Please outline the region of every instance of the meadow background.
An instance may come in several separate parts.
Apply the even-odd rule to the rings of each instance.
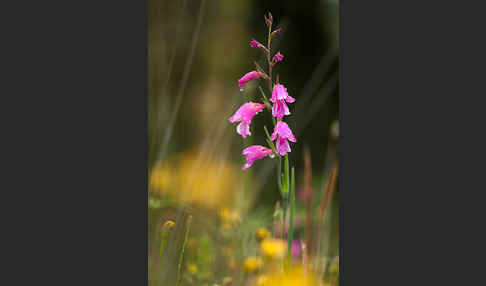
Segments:
[[[327,207],[324,222],[318,224],[332,168],[337,167],[339,134],[338,115],[339,102],[338,1],[260,1],[190,0],[170,1],[148,0],[148,94],[149,228],[149,285],[241,285],[256,284],[260,273],[250,273],[245,262],[249,257],[259,257],[257,230],[262,228],[277,236],[280,227],[273,216],[276,203],[280,197],[276,182],[275,162],[270,159],[258,160],[247,171],[240,171],[245,161],[240,150],[252,144],[266,145],[263,125],[272,126],[271,117],[264,112],[254,118],[251,126],[252,136],[244,140],[235,132],[235,124],[228,123],[228,119],[243,102],[259,98],[258,89],[259,81],[250,82],[243,92],[238,89],[237,80],[244,74],[254,69],[253,60],[264,66],[264,59],[260,51],[249,46],[251,38],[264,42],[266,30],[263,14],[272,12],[277,27],[283,28],[281,34],[272,44],[272,52],[280,50],[285,59],[274,68],[296,102],[290,106],[291,115],[287,120],[298,140],[289,155],[296,172],[296,214],[294,232],[295,240],[311,242],[308,260],[314,266],[321,284],[329,283],[330,266],[338,255],[338,207],[339,193],[336,188]],[[166,233],[168,220],[175,223]],[[302,254],[293,263],[301,264]]]

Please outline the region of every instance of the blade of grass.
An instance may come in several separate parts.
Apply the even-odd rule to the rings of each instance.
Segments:
[[[319,224],[321,227],[327,210],[328,205],[332,198],[336,184],[338,176],[338,167],[337,165],[332,169],[329,181],[327,185],[325,196],[323,201],[322,202],[321,207],[321,211],[319,219]]]
[[[186,224],[186,230],[185,232],[184,239],[181,251],[179,258],[178,267],[178,277],[176,286],[180,285],[180,282],[182,277],[182,273],[181,271],[183,258],[188,239],[190,229],[192,220],[192,215],[189,215]]]
[[[312,209],[313,211],[312,202],[312,196],[313,198],[312,189],[312,168],[311,157],[310,152],[307,146],[304,149],[304,160],[305,164],[304,173],[304,188],[306,208],[306,214],[305,237],[305,242],[307,249],[307,254],[310,254],[310,249],[312,249],[312,228],[313,220]]]
[[[288,194],[290,185],[289,184],[289,164],[288,153],[286,153],[285,157],[285,161],[284,178],[284,184],[285,196],[289,195]]]
[[[289,262],[292,254],[291,249],[292,251],[293,235],[293,222],[294,218],[295,202],[295,171],[294,167],[292,167],[291,176],[290,198],[290,208],[289,221],[288,242],[288,252]]]

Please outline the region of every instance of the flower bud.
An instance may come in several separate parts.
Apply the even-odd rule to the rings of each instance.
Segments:
[[[268,19],[266,15],[264,15],[265,21],[268,27],[269,26],[270,27],[272,23],[269,18]]]
[[[271,33],[271,36],[272,38],[276,36],[281,32],[281,28],[279,28],[277,29]]]
[[[257,41],[253,39],[252,40],[250,43],[250,46],[253,47],[258,47],[262,45],[262,44]]]
[[[166,230],[172,230],[175,225],[175,222],[174,222],[170,220],[166,221],[163,225],[163,229]]]

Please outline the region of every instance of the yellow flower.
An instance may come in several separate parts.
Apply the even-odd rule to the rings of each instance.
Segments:
[[[281,258],[285,256],[287,248],[287,245],[285,241],[281,239],[265,239],[260,244],[260,248],[261,250],[264,255],[270,258]]]
[[[165,222],[163,226],[163,229],[166,230],[172,230],[175,225],[175,222],[174,222],[170,220],[169,220]]]
[[[231,228],[233,227],[241,221],[241,218],[238,212],[234,210],[232,211],[231,211],[227,208],[223,208],[220,212],[220,216],[222,220],[222,224],[223,228]]]
[[[169,187],[173,180],[171,176],[170,168],[165,165],[159,164],[152,170],[150,178],[150,186],[156,191],[160,192],[165,189]]]
[[[192,263],[191,263],[187,265],[187,268],[190,273],[194,275],[195,274],[198,272],[198,268],[196,264]]]
[[[268,279],[265,275],[260,275],[257,279],[256,286],[265,286]]]
[[[261,259],[262,258],[254,257],[248,257],[244,262],[243,267],[246,273],[254,273],[261,269],[263,263]]]
[[[256,232],[256,237],[259,242],[261,242],[262,241],[270,236],[270,232],[264,228],[259,228]]]
[[[200,148],[199,150],[193,150],[173,158],[166,162],[162,163],[158,162],[150,172],[150,191],[169,196],[176,200],[214,209],[231,203],[234,199],[234,183],[241,175],[238,169],[228,161],[218,158],[214,158],[208,155],[212,152]]]
[[[257,279],[255,286],[317,286],[318,284],[317,282],[318,280],[316,275],[309,271],[304,272],[303,268],[300,266],[296,266],[284,272],[277,271],[269,274],[262,279]]]

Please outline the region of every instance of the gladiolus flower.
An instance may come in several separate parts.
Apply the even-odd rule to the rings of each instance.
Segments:
[[[279,62],[282,61],[282,60],[284,56],[279,52],[276,54],[275,54],[273,58],[275,62]]]
[[[246,84],[247,83],[252,80],[256,79],[260,77],[260,74],[256,71],[252,71],[247,73],[242,77],[242,78],[238,80],[239,88],[242,89]]]
[[[288,141],[289,140],[296,143],[296,139],[293,134],[289,127],[285,122],[281,121],[279,121],[275,127],[273,132],[270,138],[273,142],[276,138],[277,139],[276,144],[276,149],[279,154],[283,156],[288,152],[292,152],[291,151]],[[277,137],[278,134],[278,139]]]
[[[242,155],[245,155],[247,161],[243,167],[242,169],[244,170],[248,168],[252,165],[255,160],[261,159],[268,155],[272,153],[272,150],[266,147],[258,145],[253,145],[251,146],[246,148],[242,151]]]
[[[266,105],[258,103],[249,102],[242,105],[234,114],[234,115],[229,118],[230,123],[240,122],[236,129],[238,134],[240,134],[244,138],[251,134],[249,127],[251,123],[252,118],[258,113],[262,111],[266,106]]]
[[[253,47],[258,47],[262,44],[257,41],[253,39],[250,43],[250,46]]]
[[[295,99],[288,95],[287,89],[282,85],[278,84],[274,86],[272,94],[270,101],[274,103],[273,107],[272,108],[272,115],[278,119],[279,121],[285,115],[290,115],[290,112],[286,104],[286,102],[291,103],[295,102]]]

